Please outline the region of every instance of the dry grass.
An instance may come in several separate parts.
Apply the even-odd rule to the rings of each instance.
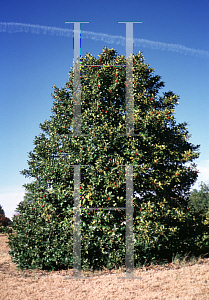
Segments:
[[[55,299],[70,300],[68,299],[87,300],[93,299],[102,300],[143,299],[150,300],[156,299],[160,300],[164,299],[169,300],[176,299],[205,300],[209,299],[209,258],[202,259],[202,258],[187,261],[185,256],[183,260],[176,257],[172,263],[142,267],[134,270],[134,277],[142,277],[142,279],[118,279],[118,277],[125,277],[124,267],[117,270],[105,270],[97,272],[82,272],[82,276],[86,276],[88,279],[69,279],[74,274],[72,269],[47,273],[46,271],[36,270],[27,270],[21,271],[17,270],[16,265],[12,262],[8,253],[9,248],[7,243],[8,239],[6,235],[0,233],[0,276],[1,288],[0,299],[5,300],[33,299],[36,300]]]

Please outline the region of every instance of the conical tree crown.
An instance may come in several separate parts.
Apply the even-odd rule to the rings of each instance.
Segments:
[[[71,71],[69,80],[62,89],[55,88],[54,98],[53,115],[40,126],[45,133],[36,138],[34,151],[30,154],[29,169],[22,172],[36,178],[35,187],[39,186],[37,198],[43,197],[47,199],[53,190],[60,197],[66,197],[66,203],[71,199],[72,206],[73,178],[73,164],[81,165],[81,181],[82,205],[96,206],[94,200],[103,206],[121,206],[125,198],[125,165],[134,165],[134,188],[140,195],[143,201],[165,199],[173,205],[186,204],[185,196],[197,177],[197,171],[194,164],[186,167],[186,162],[191,162],[200,155],[196,150],[200,146],[195,146],[188,142],[189,134],[185,123],[177,124],[174,117],[174,109],[177,104],[178,97],[171,92],[158,96],[159,90],[164,84],[148,65],[146,65],[140,52],[133,56],[133,66],[134,80],[133,84],[134,106],[134,130],[135,136],[126,137],[126,107],[125,96],[126,74],[126,58],[117,54],[114,49],[104,48],[98,59],[88,54],[81,58],[81,69],[80,73],[81,87],[81,131],[85,136],[79,136],[73,135],[73,78],[73,68]]]
[[[47,269],[58,269],[73,266],[74,184],[80,188],[80,203],[81,207],[80,220],[82,259],[82,268],[87,266],[97,268],[104,266],[110,268],[125,261],[125,232],[126,224],[127,176],[126,171],[133,165],[133,188],[141,196],[134,199],[134,208],[133,221],[135,238],[134,243],[134,261],[142,263],[144,258],[150,259],[158,257],[169,258],[176,250],[188,251],[192,244],[196,252],[200,247],[200,232],[204,238],[204,228],[196,213],[195,217],[187,207],[189,190],[199,174],[193,161],[199,156],[198,150],[199,145],[195,146],[189,142],[189,133],[185,123],[177,124],[174,115],[174,110],[179,97],[170,91],[159,95],[159,89],[165,85],[144,60],[140,52],[133,56],[133,82],[127,78],[129,59],[117,54],[114,49],[104,48],[99,57],[95,58],[89,53],[80,59],[80,86],[75,84],[77,79],[76,70],[72,68],[69,74],[69,79],[63,88],[54,87],[52,114],[41,126],[43,133],[35,137],[35,147],[29,154],[28,168],[21,173],[35,180],[31,183],[25,185],[27,191],[25,199],[18,208],[20,215],[14,217],[13,228],[18,235],[10,237],[11,254],[15,262],[22,267],[39,267]],[[130,106],[127,102],[127,86],[132,87],[134,104],[133,118],[134,136],[128,131]],[[79,107],[78,98],[81,97],[81,119],[73,112]],[[75,184],[75,172],[80,166],[80,181]],[[80,122],[81,135],[77,135],[76,122]]]

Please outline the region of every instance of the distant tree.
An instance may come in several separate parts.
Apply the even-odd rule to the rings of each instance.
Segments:
[[[0,215],[5,215],[4,209],[3,208],[1,204],[0,206]]]
[[[189,197],[189,205],[192,207],[204,217],[209,210],[209,185],[208,185],[202,181],[201,182],[199,185],[201,190],[193,189]]]
[[[0,206],[0,232],[3,233],[5,228],[6,227],[12,224],[12,221],[8,218],[5,216],[5,212],[1,204]]]

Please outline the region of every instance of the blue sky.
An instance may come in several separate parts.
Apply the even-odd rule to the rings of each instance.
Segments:
[[[199,188],[198,184],[202,181],[209,185],[209,120],[208,116],[209,106],[209,37],[209,0],[164,0],[94,1],[38,0],[34,1],[8,0],[1,3],[0,18],[0,124],[1,153],[0,158],[0,203],[3,207],[7,217],[11,218],[19,202],[23,200],[24,192],[23,184],[31,181],[19,173],[22,169],[27,168],[28,152],[32,150],[34,138],[41,133],[39,124],[50,118],[53,101],[51,95],[54,85],[61,87],[66,83],[70,69],[73,63],[73,24],[65,24],[64,21],[85,21],[89,24],[81,24],[81,56],[88,52],[97,57],[104,46],[116,49],[119,54],[125,55],[125,24],[117,23],[124,21],[142,21],[143,23],[134,25],[134,53],[141,51],[146,61],[165,82],[165,87],[161,92],[170,90],[180,96],[179,104],[176,109],[175,114],[177,122],[187,122],[189,131],[192,135],[190,142],[201,145],[200,150],[200,157],[196,161],[199,172],[199,178],[193,188]]]

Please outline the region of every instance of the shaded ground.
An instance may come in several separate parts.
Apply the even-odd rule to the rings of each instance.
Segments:
[[[118,277],[125,277],[125,268],[118,270],[106,270],[94,273],[88,272],[82,272],[82,276],[88,276],[87,279],[70,279],[69,277],[73,276],[73,270],[49,272],[38,270],[32,270],[18,271],[14,263],[12,263],[8,253],[9,249],[8,244],[5,244],[8,240],[6,235],[0,233],[0,284],[1,288],[0,299],[5,300],[36,300],[55,299],[70,300],[68,299],[87,300],[93,299],[102,300],[126,300],[134,299],[151,300],[156,299],[161,300],[165,299],[168,300],[176,299],[205,300],[209,299],[209,258],[187,263],[180,262],[170,263],[163,266],[155,265],[134,270],[134,277],[142,277],[142,279],[118,279]]]

